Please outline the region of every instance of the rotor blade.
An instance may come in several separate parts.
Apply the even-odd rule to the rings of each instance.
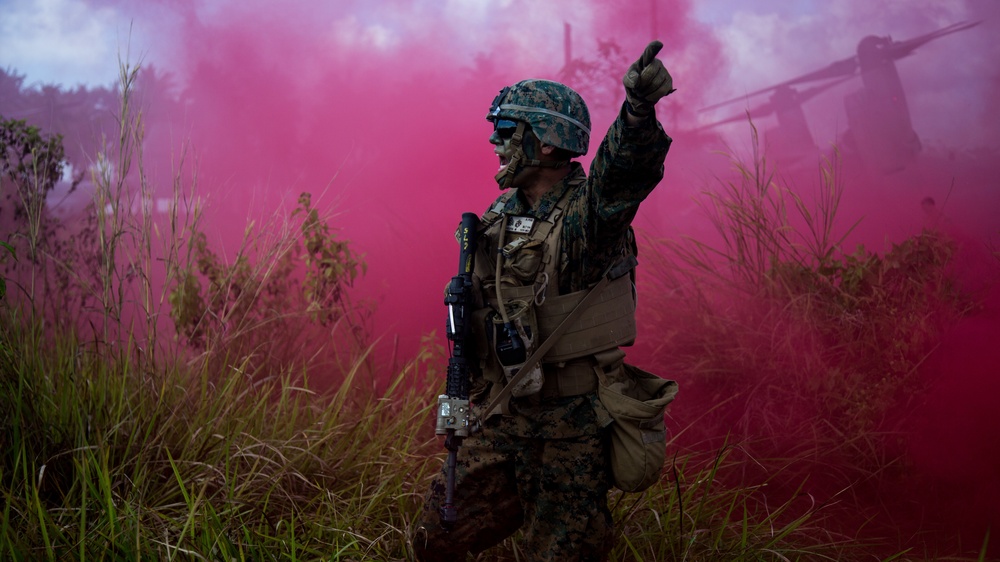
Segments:
[[[768,102],[748,110],[742,114],[733,116],[701,127],[695,130],[701,130],[737,121],[764,117],[777,112],[789,104],[800,105],[826,90],[853,77],[846,76],[800,92],[792,89],[787,86],[775,86],[775,91],[784,88],[790,90],[786,96],[779,96],[777,91]]]
[[[858,67],[858,62],[856,56],[851,57],[835,62],[822,69],[792,79],[780,85],[793,85],[806,82],[852,76],[856,71]]]
[[[735,115],[703,126],[696,129],[698,131],[708,129],[717,126],[738,121],[746,121],[765,117],[775,112],[777,108],[772,101],[770,101],[751,109],[747,110],[741,114]]]
[[[701,131],[725,124],[740,121],[747,121],[753,118],[753,116],[746,113],[742,113],[744,114],[735,115],[725,119],[718,121],[696,128],[695,131]]]
[[[835,62],[819,70],[796,77],[781,83],[734,98],[708,106],[698,111],[707,111],[764,93],[770,92],[777,89],[805,82],[853,76],[858,67],[857,58],[853,56],[836,62]]]
[[[851,76],[845,76],[817,86],[801,91],[796,94],[798,103],[801,104],[836,85],[840,84],[853,77]]]
[[[981,20],[973,22],[960,22],[932,32],[907,40],[892,43],[889,47],[889,50],[893,59],[899,59],[910,55],[917,48],[935,39],[954,33],[972,28],[983,22]]]

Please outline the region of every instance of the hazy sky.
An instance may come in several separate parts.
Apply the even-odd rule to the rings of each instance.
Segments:
[[[28,85],[41,83],[110,85],[116,82],[118,57],[141,58],[183,77],[200,45],[180,40],[191,25],[207,27],[265,19],[312,36],[322,52],[296,53],[320,66],[336,62],[338,55],[359,48],[386,53],[432,48],[442,64],[469,65],[481,54],[502,51],[507,68],[539,71],[541,60],[562,60],[564,22],[573,27],[575,57],[593,54],[598,38],[629,42],[613,20],[624,11],[632,20],[627,36],[645,42],[652,34],[652,16],[660,30],[678,30],[677,22],[683,20],[684,38],[659,33],[667,47],[666,58],[691,102],[695,92],[703,105],[760,88],[853,55],[859,38],[870,33],[907,39],[959,21],[985,19],[1000,12],[992,0],[899,0],[892,2],[841,0],[827,2],[764,0],[635,1],[527,2],[520,0],[399,0],[284,3],[280,12],[263,1],[201,0],[129,2],[122,0],[0,0],[0,65],[26,75]],[[927,137],[979,141],[996,136],[977,119],[960,123],[938,109],[946,98],[957,96],[963,106],[980,106],[992,97],[1000,51],[988,38],[997,22],[988,21],[977,29],[923,46],[917,56],[899,63],[914,109],[914,119]],[[843,126],[837,111],[830,111],[826,120],[813,125],[820,133]],[[717,49],[721,59],[706,61],[705,48]],[[726,115],[700,115],[704,123]],[[993,81],[969,84],[993,73]],[[274,56],[287,56],[278,47]]]

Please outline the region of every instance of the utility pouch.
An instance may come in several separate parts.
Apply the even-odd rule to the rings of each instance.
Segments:
[[[533,308],[530,303],[522,300],[512,300],[505,303],[507,320],[506,324],[501,314],[495,312],[490,315],[492,322],[492,340],[494,353],[502,368],[505,381],[510,381],[518,372],[537,347],[537,336],[538,332]],[[533,395],[541,390],[544,378],[540,364],[536,364],[529,373],[522,378],[512,390],[512,395],[517,397]]]
[[[640,492],[650,487],[660,479],[666,453],[666,432],[664,417],[666,406],[673,401],[678,391],[677,382],[664,379],[631,365],[623,364],[621,368],[607,374],[599,372],[600,384],[598,388],[598,396],[602,405],[612,419],[610,435],[609,464],[615,487],[626,492]]]
[[[535,240],[528,238],[518,238],[504,246],[501,251],[505,259],[504,265],[506,274],[511,276],[517,280],[519,285],[534,282],[542,261],[544,250],[544,243],[540,240]]]

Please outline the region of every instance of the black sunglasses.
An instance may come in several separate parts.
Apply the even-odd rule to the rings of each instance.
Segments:
[[[499,137],[503,139],[510,139],[516,131],[518,123],[514,121],[505,119],[496,119],[494,122],[494,130]]]

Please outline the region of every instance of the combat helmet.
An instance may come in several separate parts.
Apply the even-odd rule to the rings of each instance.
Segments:
[[[589,111],[583,99],[577,92],[565,85],[554,81],[539,79],[528,79],[504,88],[494,100],[486,118],[491,121],[503,119],[527,122],[530,125],[534,134],[542,143],[564,149],[576,155],[585,155],[588,149],[591,124]]]

